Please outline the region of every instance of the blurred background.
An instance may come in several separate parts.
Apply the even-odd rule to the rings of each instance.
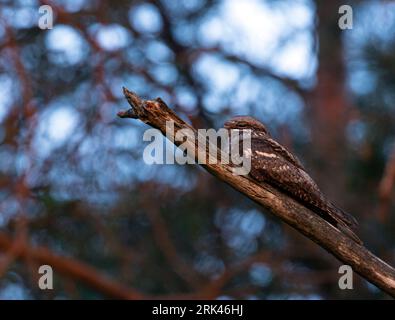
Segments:
[[[368,248],[388,263],[395,265],[395,205],[393,187],[395,174],[395,1],[347,1],[353,10],[353,29],[341,30],[338,25],[342,1],[306,0],[163,0],[129,1],[71,0],[66,1],[0,0],[0,299],[189,298],[214,299],[387,299],[386,295],[356,275],[353,290],[340,290],[338,284],[340,263],[327,252],[197,166],[147,165],[142,158],[144,148],[143,133],[149,127],[138,121],[116,118],[116,111],[129,107],[122,94],[122,85],[147,98],[160,97],[197,128],[220,128],[225,120],[234,115],[247,114],[257,117],[269,127],[274,137],[298,155],[327,196],[356,217],[360,223],[360,235]],[[41,264],[53,267],[53,290],[40,290],[37,284]],[[50,5],[54,13],[53,29],[38,29],[40,5]],[[162,140],[169,153],[174,152],[174,147]]]

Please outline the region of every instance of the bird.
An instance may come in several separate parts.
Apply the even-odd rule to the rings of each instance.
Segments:
[[[356,242],[362,244],[361,240],[355,233],[358,225],[357,220],[351,215],[341,209],[332,202],[327,199],[313,179],[309,175],[299,159],[282,145],[272,138],[265,125],[258,120],[250,116],[236,116],[224,123],[224,128],[229,131],[237,129],[240,133],[246,130],[250,130],[251,149],[242,150],[243,154],[251,157],[251,167],[249,175],[253,180],[259,183],[266,183],[285,194],[289,196],[318,215],[340,231]],[[241,138],[239,142],[240,149],[244,145]]]

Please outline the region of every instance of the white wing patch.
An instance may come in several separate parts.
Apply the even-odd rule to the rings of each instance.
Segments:
[[[255,151],[256,153],[257,154],[265,157],[272,158],[278,158],[278,156],[276,154],[272,153],[268,153],[259,151]]]

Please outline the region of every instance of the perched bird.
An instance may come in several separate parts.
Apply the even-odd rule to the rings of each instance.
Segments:
[[[363,243],[354,232],[357,226],[357,222],[354,217],[345,212],[328,200],[325,197],[311,177],[307,174],[305,169],[297,157],[292,154],[284,147],[273,139],[271,137],[264,124],[252,117],[246,116],[237,116],[226,122],[223,127],[229,130],[235,129],[242,130],[251,130],[251,150],[241,150],[246,154],[251,157],[251,169],[249,174],[255,181],[267,183],[278,190],[288,195],[324,219],[358,243]],[[240,140],[240,149],[243,144]]]

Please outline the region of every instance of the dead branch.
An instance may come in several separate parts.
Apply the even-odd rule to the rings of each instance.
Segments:
[[[395,270],[389,265],[377,257],[364,247],[355,242],[314,213],[294,200],[268,185],[256,182],[246,176],[234,175],[230,166],[218,163],[210,164],[201,164],[207,171],[253,200],[325,249],[344,263],[351,266],[354,271],[370,282],[374,284],[395,298]],[[132,108],[126,111],[119,112],[118,117],[139,119],[145,123],[161,131],[166,136],[166,122],[174,122],[174,132],[168,132],[166,137],[178,147],[182,142],[188,151],[194,152],[197,160],[199,155],[207,155],[207,148],[203,150],[198,142],[201,138],[196,130],[181,119],[160,99],[152,100],[143,100],[134,93],[124,88],[124,94]],[[176,141],[175,136],[180,129],[193,130],[196,139],[188,139],[184,141]]]

